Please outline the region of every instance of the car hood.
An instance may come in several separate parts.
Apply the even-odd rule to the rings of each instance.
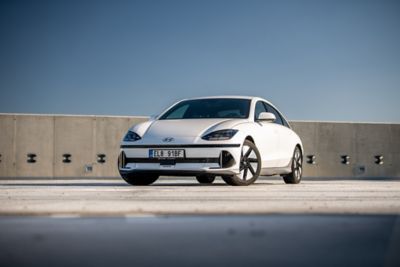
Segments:
[[[136,129],[143,133],[143,138],[155,138],[174,137],[172,138],[181,137],[192,137],[203,136],[203,135],[213,131],[225,129],[230,129],[243,122],[248,122],[244,119],[186,119],[182,120],[158,120],[154,121],[150,124],[144,125],[148,129]]]

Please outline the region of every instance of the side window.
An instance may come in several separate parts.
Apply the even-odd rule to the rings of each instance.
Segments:
[[[266,107],[268,111],[269,112],[273,113],[276,117],[275,123],[282,125],[284,125],[284,124],[280,115],[278,111],[274,108],[268,104],[266,103],[263,104],[266,106]]]
[[[267,112],[267,111],[264,105],[261,101],[259,101],[256,103],[255,110],[255,115],[254,120],[256,121],[258,118],[259,114],[263,112]]]

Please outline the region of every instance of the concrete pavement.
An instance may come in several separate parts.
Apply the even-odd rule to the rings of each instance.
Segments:
[[[228,186],[219,179],[212,185],[201,185],[193,178],[161,178],[152,186],[138,187],[131,186],[120,180],[0,180],[0,215],[51,215],[116,216],[156,214],[160,215],[169,214],[188,214],[192,215],[207,214],[358,214],[400,214],[400,180],[305,180],[299,185],[287,185],[279,178],[264,178],[247,187],[236,187]]]
[[[400,266],[400,180],[304,180],[300,185],[287,185],[279,178],[261,178],[256,184],[246,187],[226,186],[219,178],[213,185],[201,185],[193,178],[162,178],[152,186],[142,187],[133,187],[120,180],[40,180],[36,179],[16,180],[0,180],[0,266],[7,266],[182,266],[338,266],[389,267]]]

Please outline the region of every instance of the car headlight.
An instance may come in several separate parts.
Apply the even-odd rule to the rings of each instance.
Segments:
[[[141,137],[139,135],[132,131],[128,131],[123,140],[124,141],[129,142],[133,142],[141,139]]]
[[[210,141],[221,140],[228,140],[232,138],[238,131],[239,130],[230,129],[226,129],[228,130],[221,130],[212,132],[202,137],[202,139]]]

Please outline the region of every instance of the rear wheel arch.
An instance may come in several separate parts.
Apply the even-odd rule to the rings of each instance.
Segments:
[[[303,154],[301,146],[299,144],[297,145],[296,145],[293,153],[293,157],[290,164],[291,166],[291,173],[283,175],[283,179],[286,184],[297,184],[301,182],[303,171]],[[295,153],[298,151],[300,153]]]

